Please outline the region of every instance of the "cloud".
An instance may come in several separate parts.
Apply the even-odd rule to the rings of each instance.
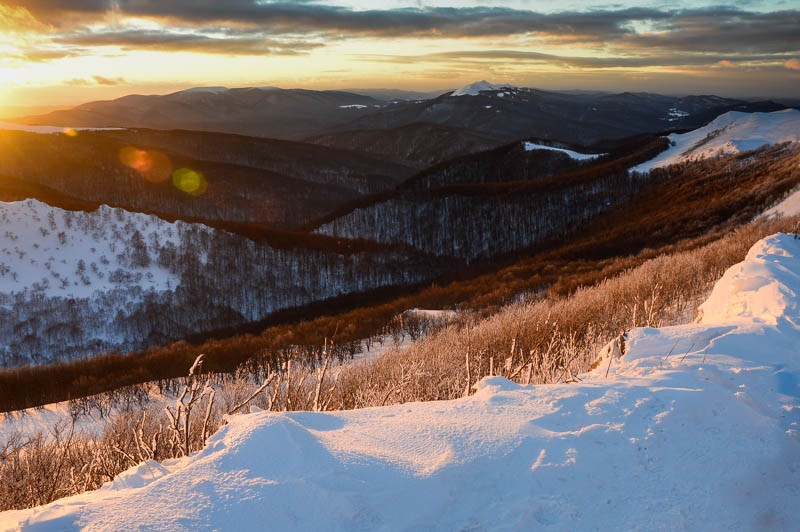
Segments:
[[[498,50],[463,50],[410,56],[406,55],[390,56],[370,55],[366,54],[359,56],[360,60],[389,62],[403,64],[411,64],[423,62],[446,63],[479,63],[484,65],[502,63],[508,64],[517,62],[532,65],[536,64],[589,69],[630,68],[696,66],[714,66],[726,68],[738,68],[741,63],[754,62],[771,62],[787,60],[787,56],[738,55],[736,64],[725,57],[729,56],[713,54],[688,54],[684,53],[631,56],[570,56],[526,51],[497,49]]]
[[[632,48],[647,48],[724,53],[782,53],[800,50],[800,11],[788,11],[765,13],[752,13],[726,8],[711,8],[705,10],[681,11],[668,18],[660,20],[655,26],[658,31],[627,34],[624,38],[624,44]]]
[[[79,14],[85,24],[91,19],[98,20],[111,13],[117,16],[131,16],[160,19],[172,24],[223,24],[245,27],[259,27],[274,33],[299,33],[318,32],[381,36],[424,35],[459,37],[505,35],[534,32],[583,35],[604,35],[629,32],[622,23],[638,19],[659,19],[670,15],[657,10],[636,8],[618,11],[546,14],[500,7],[440,8],[411,8],[376,10],[354,10],[343,7],[305,1],[285,2],[257,2],[253,0],[233,0],[222,2],[215,0],[133,0],[97,1],[21,0],[16,3],[26,8],[38,18],[56,25],[62,25],[63,20],[74,21]]]
[[[752,49],[775,51],[797,46],[800,41],[800,11],[758,13],[723,7],[681,10],[664,10],[647,8],[599,9],[577,12],[538,13],[534,11],[488,6],[461,8],[450,7],[352,10],[344,7],[308,1],[281,1],[229,0],[224,2],[212,0],[18,0],[17,5],[24,7],[40,19],[56,25],[61,19],[74,20],[70,15],[80,14],[83,20],[100,19],[111,13],[118,17],[131,16],[159,19],[167,23],[186,26],[219,25],[254,28],[270,34],[296,34],[319,33],[386,37],[411,36],[466,37],[539,34],[558,42],[604,42],[620,40],[630,41],[631,45],[669,47],[675,49],[706,49],[714,51]],[[643,23],[652,26],[656,31],[636,30]]]
[[[232,32],[225,30],[214,31],[210,34],[194,32],[188,29],[170,28],[162,30],[149,29],[145,30],[132,29],[101,31],[77,31],[64,34],[56,38],[55,42],[65,45],[75,45],[88,47],[99,46],[117,46],[126,50],[148,50],[198,52],[234,55],[295,55],[322,45],[308,40],[286,40],[269,38],[258,32]]]
[[[97,85],[111,86],[122,85],[127,83],[122,77],[109,78],[97,75],[91,77]]]
[[[25,7],[11,6],[0,4],[0,31],[7,33],[20,33],[42,31],[46,29],[46,26],[36,19]]]
[[[800,54],[800,10],[773,12],[751,12],[736,8],[718,7],[690,9],[612,8],[546,13],[503,7],[428,7],[356,10],[315,1],[193,0],[16,0],[16,7],[62,29],[54,41],[64,47],[118,46],[126,50],[140,49],[250,55],[302,53],[332,40],[353,37],[393,38],[397,37],[460,38],[525,36],[531,47],[570,45],[604,50],[609,57],[583,57],[561,58],[530,55],[528,59],[562,63],[572,66],[638,66],[679,64],[681,54],[689,64],[713,64],[722,61],[741,62],[740,54],[754,61],[781,61]],[[154,20],[161,29],[130,29],[129,17]]]
[[[113,78],[104,77],[99,75],[94,75],[89,78],[73,78],[65,81],[64,84],[76,86],[111,86],[126,85],[127,81],[123,78],[119,77]]]

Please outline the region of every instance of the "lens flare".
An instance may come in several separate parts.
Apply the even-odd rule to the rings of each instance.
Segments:
[[[164,154],[158,151],[152,150],[144,150],[129,146],[121,149],[119,157],[121,162],[125,165],[141,174],[147,180],[155,183],[159,182],[163,182],[169,179],[172,173],[172,164],[169,158]]]
[[[172,184],[178,189],[186,193],[193,195],[202,195],[206,191],[208,184],[205,178],[200,172],[187,168],[178,168],[172,175]]]

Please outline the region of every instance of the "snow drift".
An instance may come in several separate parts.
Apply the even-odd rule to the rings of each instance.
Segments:
[[[416,403],[335,413],[258,413],[232,417],[200,454],[163,464],[147,463],[130,470],[98,491],[64,499],[37,509],[0,514],[0,528],[19,527],[41,530],[78,528],[101,529],[332,529],[788,529],[796,527],[800,511],[800,329],[797,296],[800,292],[800,242],[792,235],[778,234],[756,243],[744,261],[727,272],[702,308],[703,318],[697,323],[660,329],[638,328],[625,334],[623,357],[607,356],[580,383],[523,387],[496,376],[477,383],[475,395],[456,401]]]
[[[788,109],[770,113],[747,113],[731,111],[721,115],[705,126],[684,134],[672,134],[668,137],[672,146],[650,161],[634,167],[633,171],[643,172],[677,163],[703,159],[725,154],[754,150],[766,145],[800,141],[800,110]]]
[[[730,268],[716,285],[709,299],[700,307],[702,323],[722,323],[742,321],[746,322],[750,321],[775,325],[780,321],[786,321],[800,328],[800,239],[786,234],[781,234],[764,239],[756,243],[749,251],[745,261]]]

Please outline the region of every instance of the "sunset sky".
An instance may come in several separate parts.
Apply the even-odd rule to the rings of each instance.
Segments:
[[[303,0],[288,3],[265,0],[74,0],[31,0],[0,2],[0,106],[66,105],[136,93],[161,93],[201,85],[327,88],[397,88],[427,90],[452,88],[480,79],[548,89],[641,90],[665,93],[715,93],[725,96],[800,97],[800,6],[797,1],[737,1],[737,7],[720,7],[718,1],[638,1],[596,2],[532,0],[503,1]]]

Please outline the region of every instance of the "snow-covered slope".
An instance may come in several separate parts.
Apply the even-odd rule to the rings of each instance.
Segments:
[[[523,144],[525,151],[545,150],[557,151],[563,153],[576,160],[588,160],[597,158],[604,154],[586,154],[562,148],[559,148],[533,142],[525,141]]]
[[[762,216],[766,217],[779,216],[791,216],[800,214],[800,188],[790,194],[776,205],[772,207],[763,213]]]
[[[451,94],[451,96],[477,96],[483,91],[501,91],[505,89],[514,89],[514,85],[504,84],[493,84],[485,80],[472,83],[458,89]]]
[[[15,294],[29,291],[50,297],[57,296],[68,298],[89,297],[96,291],[104,292],[119,288],[123,284],[132,283],[146,290],[162,291],[175,287],[181,280],[155,261],[161,245],[168,243],[180,245],[180,223],[168,223],[156,217],[102,206],[95,212],[74,212],[55,208],[34,199],[16,202],[0,202],[0,223],[3,229],[0,235],[0,294]],[[135,240],[140,247],[136,249],[131,243]],[[131,255],[135,250],[140,256]]]
[[[728,270],[704,306],[701,322],[662,329],[640,328],[627,332],[623,358],[608,356],[578,384],[522,387],[496,376],[479,382],[476,395],[456,401],[420,403],[335,413],[257,413],[235,417],[211,439],[207,449],[191,457],[163,464],[147,463],[128,471],[101,490],[58,501],[38,509],[0,514],[0,528],[23,526],[39,530],[149,528],[176,530],[210,529],[377,530],[436,529],[514,530],[633,529],[795,530],[800,516],[800,304],[800,239],[780,233],[757,243],[744,262]]]
[[[795,142],[800,141],[800,110],[787,109],[770,113],[745,113],[732,111],[721,115],[705,126],[684,134],[673,134],[669,136],[671,147],[650,161],[634,167],[633,171],[646,172],[652,169],[688,161],[703,159],[719,155],[752,150],[768,145],[791,141]]]
[[[49,362],[83,354],[90,354],[118,348],[132,349],[142,345],[149,332],[130,326],[136,322],[142,322],[137,313],[145,311],[145,303],[163,302],[183,282],[175,258],[194,241],[193,235],[213,231],[205,226],[182,223],[169,223],[154,216],[103,206],[92,212],[70,211],[56,208],[36,200],[0,202],[0,361],[2,366]]]

